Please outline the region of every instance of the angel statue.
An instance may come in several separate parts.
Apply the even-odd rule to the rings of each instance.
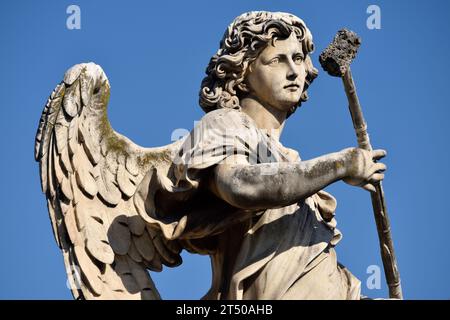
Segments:
[[[35,143],[35,158],[39,162],[42,188],[45,195],[56,241],[62,252],[68,276],[75,299],[160,299],[159,294],[147,270],[161,271],[163,266],[174,267],[181,264],[180,252],[184,249],[191,253],[210,255],[212,268],[212,284],[204,299],[360,299],[360,281],[337,261],[335,248],[341,237],[335,219],[336,200],[322,189],[339,180],[369,190],[384,177],[385,165],[375,161],[386,155],[384,150],[367,151],[357,148],[349,148],[305,161],[300,159],[297,152],[282,145],[279,139],[287,118],[308,98],[307,90],[318,74],[309,57],[314,48],[311,33],[302,20],[292,14],[277,12],[248,12],[237,17],[227,28],[216,53],[209,61],[199,94],[199,103],[205,114],[189,135],[169,145],[155,148],[142,148],[112,129],[107,117],[110,84],[101,67],[93,63],[79,64],[69,69],[48,100],[40,120]]]

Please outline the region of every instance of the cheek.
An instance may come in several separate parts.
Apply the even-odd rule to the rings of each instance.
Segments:
[[[301,86],[300,91],[301,92],[303,91],[305,84],[306,77],[307,73],[306,72],[306,68],[304,64],[302,64],[300,68],[298,70],[298,77],[297,81],[300,85]]]
[[[303,62],[301,67],[300,70],[299,76],[301,77],[302,81],[303,85],[304,84],[307,74],[305,63]]]
[[[278,91],[281,90],[285,83],[285,80],[282,74],[282,72],[266,72],[261,78],[264,83],[264,86],[266,90]]]
[[[248,82],[252,90],[257,94],[265,96],[269,94],[272,90],[276,89],[277,81],[274,76],[274,75],[269,72],[265,72],[261,71],[252,73],[248,78]]]

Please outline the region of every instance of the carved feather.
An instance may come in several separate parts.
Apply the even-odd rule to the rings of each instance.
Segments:
[[[68,144],[71,157],[72,156],[76,153],[78,146],[78,117],[76,117],[70,122],[69,127],[69,131],[68,140],[69,138]]]
[[[80,234],[80,230],[78,229],[75,217],[75,211],[73,207],[69,207],[64,217],[64,220],[69,237],[73,245],[81,245],[83,244],[81,235]]]
[[[139,173],[139,169],[137,164],[137,160],[131,156],[128,156],[126,159],[126,168],[130,174],[131,173],[133,176],[137,176]]]
[[[144,221],[135,213],[128,212],[128,223],[130,230],[133,234],[138,236],[143,234],[146,226]]]
[[[61,190],[64,195],[66,198],[66,199],[70,201],[73,200],[73,195],[72,188],[69,177],[64,177],[61,182]],[[71,175],[73,174],[68,173]]]
[[[131,242],[131,234],[127,222],[127,217],[124,215],[118,215],[112,222],[108,231],[108,239],[111,246],[115,253],[121,255],[125,255],[129,250]]]
[[[97,180],[99,194],[104,201],[113,206],[115,206],[120,202],[122,195],[115,183],[115,178],[111,172],[106,168],[101,168],[100,171],[100,176]]]
[[[54,147],[53,150],[51,157],[52,155],[52,167],[53,173],[56,179],[56,183],[60,185],[64,178],[67,178],[60,164],[59,157],[56,149],[58,148]]]
[[[69,122],[67,121],[65,116],[63,112],[59,112],[57,118],[55,125],[56,144],[57,148],[58,154],[61,154],[67,146],[68,134],[68,130]]]
[[[137,262],[142,262],[143,260],[142,256],[141,255],[137,249],[133,241],[132,242],[131,240],[129,249],[128,254],[128,256],[132,259]]]
[[[90,135],[89,130],[86,126],[87,125],[87,121],[83,121],[80,125],[79,129],[80,139],[83,143],[84,149],[88,157],[92,164],[92,165],[96,165],[100,160],[101,156],[100,151],[97,144],[96,146],[95,143]]]
[[[141,290],[145,290],[146,294],[151,294],[153,297],[153,299],[160,299],[160,297],[153,282],[148,275],[148,273],[143,269],[141,265],[132,260],[128,260],[129,265],[132,273],[134,277],[137,281],[137,283]]]
[[[46,154],[45,157],[47,161],[47,192],[50,198],[54,199],[56,195],[55,188],[56,177],[55,176],[56,174],[53,169],[53,156],[52,154],[56,146],[52,143],[54,139],[54,135],[52,134],[49,140],[50,140],[49,150]]]
[[[47,205],[49,213],[50,221],[51,221],[52,229],[55,239],[59,247],[61,247],[60,238],[59,234],[58,233],[58,225],[57,225],[55,213],[53,205],[51,200],[49,199],[47,199]]]
[[[147,268],[151,270],[156,272],[160,272],[162,269],[162,263],[161,258],[159,254],[155,254],[152,260],[150,261],[144,261],[144,264],[145,262]]]
[[[134,243],[138,251],[145,260],[150,261],[152,260],[155,254],[155,249],[152,242],[150,238],[146,232],[145,232],[140,236],[132,236],[133,240]]]
[[[121,280],[123,283],[125,291],[126,289],[129,293],[133,294],[137,293],[140,291],[139,287],[137,283],[137,279],[135,279],[132,273],[128,262],[129,258],[127,256],[117,255],[116,254],[115,261],[115,269],[118,275],[120,275]]]
[[[64,96],[63,107],[64,105],[64,110],[66,114],[73,118],[77,115],[80,109],[80,94],[79,89],[80,91],[79,83],[80,82],[76,81],[68,88],[65,95]]]
[[[91,173],[92,166],[87,158],[80,145],[78,145],[72,159],[73,166],[76,171],[76,179],[79,187],[86,193],[92,197],[96,195],[98,191],[97,184],[94,178]]]
[[[77,261],[79,264],[82,273],[83,281],[92,289],[92,293],[97,296],[101,295],[103,288],[103,283],[100,277],[101,273],[97,266],[93,262],[91,258],[88,255],[83,246],[79,246],[75,245],[74,249]]]
[[[118,167],[117,174],[117,181],[120,189],[125,196],[129,198],[134,195],[136,188],[136,187],[131,181],[129,177],[129,174],[125,169],[123,165],[119,165]]]
[[[177,264],[177,260],[174,254],[169,250],[165,244],[162,239],[163,235],[157,234],[153,239],[153,243],[157,251],[160,255],[165,263],[171,266]]]

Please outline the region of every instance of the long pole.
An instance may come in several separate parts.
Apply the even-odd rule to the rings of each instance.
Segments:
[[[395,254],[393,242],[391,234],[390,223],[387,211],[382,183],[380,182],[375,185],[376,192],[371,192],[372,205],[378,233],[381,255],[387,283],[389,288],[389,294],[390,298],[403,299],[400,277]],[[367,130],[367,125],[364,118],[356,91],[350,68],[349,66],[343,77],[342,77],[346,94],[349,102],[349,108],[357,138],[358,146],[363,149],[371,151],[372,148]]]

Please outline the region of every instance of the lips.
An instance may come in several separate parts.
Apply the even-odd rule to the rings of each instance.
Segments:
[[[300,86],[298,84],[292,83],[290,84],[289,84],[283,87],[285,89],[299,89]]]

